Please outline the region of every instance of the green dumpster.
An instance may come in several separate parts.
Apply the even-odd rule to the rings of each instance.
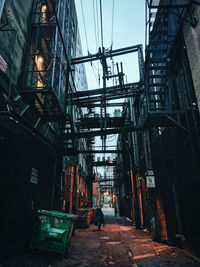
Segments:
[[[65,254],[69,245],[74,228],[75,220],[77,216],[73,214],[67,214],[55,211],[51,211],[40,210],[39,209],[37,214],[40,222],[33,234],[32,240],[30,244],[30,248],[35,249],[49,251],[61,254]]]

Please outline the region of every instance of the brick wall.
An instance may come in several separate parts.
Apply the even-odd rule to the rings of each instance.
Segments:
[[[194,16],[195,16],[197,20],[197,24],[194,28],[188,23],[183,23],[183,32],[186,45],[186,47],[188,55],[190,67],[192,72],[192,76],[198,104],[199,110],[200,108],[200,58],[200,6],[196,5],[194,5]]]

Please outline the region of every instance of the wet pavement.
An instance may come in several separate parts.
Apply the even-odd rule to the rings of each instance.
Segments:
[[[177,267],[195,267],[200,266],[200,259],[198,258],[188,251],[164,244],[153,242],[150,234],[141,230],[137,230],[133,227],[131,222],[128,218],[114,217],[114,210],[109,208],[103,210],[105,217],[106,225],[99,232],[96,225],[91,225],[86,229],[76,229],[75,233],[73,237],[67,254],[64,258],[50,253],[35,253],[26,252],[16,255],[0,264],[0,267],[56,267],[79,266],[99,266],[144,267],[170,266]]]

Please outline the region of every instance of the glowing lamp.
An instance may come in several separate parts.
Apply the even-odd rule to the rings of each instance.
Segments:
[[[46,12],[47,8],[47,6],[46,5],[42,5],[42,12]]]
[[[38,56],[38,62],[42,63],[43,61],[43,57],[42,56]]]

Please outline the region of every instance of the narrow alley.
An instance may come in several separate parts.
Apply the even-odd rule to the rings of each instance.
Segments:
[[[105,226],[99,231],[95,225],[91,224],[88,228],[82,229],[76,229],[70,245],[69,250],[64,257],[60,257],[56,254],[33,251],[29,251],[12,257],[12,259],[8,259],[1,264],[0,267],[10,267],[14,266],[19,267],[53,267],[82,266],[94,266],[99,267],[104,266],[129,267],[163,267],[167,266],[180,267],[196,267],[200,266],[200,259],[187,250],[161,243],[153,242],[150,234],[145,231],[135,229],[132,225],[131,220],[125,217],[114,216],[114,209],[110,208],[102,209],[105,216]]]
[[[181,267],[200,266],[200,204],[200,10],[200,0],[5,0],[0,0],[0,210],[1,214],[0,227],[0,267],[54,267],[77,266],[166,266]],[[104,220],[101,208],[105,215],[105,227]]]

